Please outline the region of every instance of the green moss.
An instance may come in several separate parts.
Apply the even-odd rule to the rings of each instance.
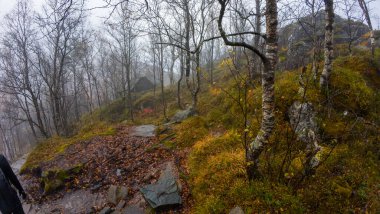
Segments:
[[[307,87],[304,98],[300,92],[300,70],[277,73],[275,89],[276,97],[276,125],[269,142],[271,146],[264,150],[260,162],[260,170],[264,175],[263,179],[247,182],[245,171],[245,155],[242,144],[243,129],[241,128],[243,116],[236,101],[228,98],[230,95],[238,97],[237,83],[227,78],[221,85],[210,87],[200,100],[200,111],[212,130],[227,129],[226,133],[222,136],[207,135],[195,143],[188,160],[190,175],[189,180],[195,202],[193,213],[227,213],[233,206],[240,205],[247,213],[270,212],[303,213],[307,212],[330,213],[357,211],[369,204],[373,204],[372,211],[380,207],[376,193],[380,186],[375,184],[379,181],[378,159],[380,151],[375,145],[378,140],[378,130],[367,121],[379,121],[378,108],[380,97],[376,91],[376,81],[373,76],[377,69],[366,54],[359,57],[339,57],[335,62],[328,95],[321,93],[318,82],[313,80],[309,66],[304,75],[303,81]],[[304,162],[306,157],[305,144],[297,140],[288,121],[288,109],[296,101],[311,102],[317,114],[317,121],[322,131],[320,145],[324,147],[318,158],[323,163],[315,174],[302,182],[294,189],[304,172]],[[249,123],[248,132],[248,143],[254,138],[259,130],[261,118],[261,88],[258,84],[257,87],[248,89]],[[228,97],[224,91],[229,92]]]
[[[114,127],[104,122],[100,122],[96,124],[95,123],[91,125],[91,128],[87,127],[74,136],[69,138],[55,136],[41,142],[35,147],[29,155],[25,163],[22,167],[20,171],[23,173],[28,172],[32,172],[34,167],[39,167],[40,163],[48,161],[53,159],[64,152],[68,147],[72,145],[83,141],[92,139],[93,137],[100,136],[115,135],[116,131]]]
[[[127,106],[125,99],[120,99],[111,103],[105,107],[101,108],[98,115],[100,120],[102,121],[115,122],[120,122],[124,120],[128,119],[128,110],[126,106]]]
[[[330,94],[335,97],[331,100],[336,108],[347,110],[361,114],[368,112],[371,104],[374,100],[374,93],[373,89],[369,87],[363,73],[367,68],[362,67],[360,61],[353,59],[348,59],[346,60],[342,59],[343,62],[338,61],[334,67],[334,71],[331,76],[330,89]],[[351,61],[357,61],[357,68],[353,67],[348,67],[351,65]]]
[[[245,157],[239,135],[234,131],[230,131],[224,135],[216,138],[209,136],[195,144],[189,158],[190,182],[195,202],[194,213],[227,213],[232,208],[237,205],[241,206],[250,213],[254,212],[290,210],[294,212],[301,212],[303,208],[298,199],[293,195],[288,187],[281,185],[274,185],[266,181],[257,181],[250,183],[247,180],[245,170]]]
[[[176,134],[175,139],[175,141],[179,146],[184,147],[192,146],[196,141],[203,138],[208,132],[208,128],[206,122],[202,117],[198,116],[194,116],[187,119],[183,121],[179,124],[175,126],[174,130]]]
[[[44,194],[50,194],[58,190],[64,186],[66,181],[67,181],[77,174],[82,170],[83,166],[83,164],[79,164],[67,169],[53,169],[46,171],[43,172],[41,178],[41,182],[42,186],[44,189]]]

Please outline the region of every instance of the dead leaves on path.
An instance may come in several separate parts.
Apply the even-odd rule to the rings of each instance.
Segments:
[[[95,192],[105,192],[110,184],[127,186],[131,195],[135,194],[141,186],[155,182],[159,176],[159,166],[163,163],[169,160],[178,160],[175,162],[182,164],[178,159],[184,158],[183,151],[179,158],[175,151],[168,149],[163,146],[159,145],[155,137],[135,137],[129,135],[130,128],[125,126],[121,126],[117,128],[117,134],[113,136],[96,137],[88,141],[84,141],[70,146],[64,153],[53,160],[43,164],[41,167],[42,171],[55,168],[65,168],[79,164],[84,164],[82,171],[70,180],[66,182],[65,188],[52,195],[43,196],[39,186],[39,180],[34,177],[28,177],[27,188],[33,199],[40,202],[52,200],[62,197],[63,193],[78,189],[90,189]],[[183,189],[186,195],[190,195],[187,186],[182,180]]]

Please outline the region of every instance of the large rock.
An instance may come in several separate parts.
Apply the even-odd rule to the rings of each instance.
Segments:
[[[25,213],[32,214],[37,213],[41,214],[50,213],[64,213],[66,214],[87,213],[87,214],[96,213],[96,208],[104,207],[104,204],[107,204],[103,194],[94,194],[90,192],[92,191],[82,189],[68,193],[66,193],[62,198],[52,201],[43,201],[42,204],[34,204],[30,207],[24,206],[25,210]]]
[[[299,59],[309,54],[313,47],[312,35],[314,30],[312,25],[306,23],[312,23],[313,16],[311,14],[304,17],[300,17],[297,22],[293,22],[279,29],[278,45],[286,60],[282,60],[278,63],[288,69],[292,69],[303,66],[304,62]],[[360,43],[363,41],[362,37],[369,31],[368,26],[361,22],[353,22],[341,17],[337,14],[335,14],[334,21],[334,44],[346,44],[351,40],[350,37],[354,38],[352,46],[361,47]],[[325,27],[325,12],[323,11],[318,12],[315,17],[316,35],[320,41],[324,41]],[[349,35],[349,27],[355,30],[355,35]],[[282,52],[286,49],[286,53]],[[364,41],[369,41],[366,38]],[[351,22],[351,25],[347,24]]]
[[[81,171],[83,167],[83,164],[78,164],[78,165],[70,167],[66,169],[56,169],[44,171],[42,174],[42,180],[41,184],[44,189],[44,194],[49,194],[54,192],[64,186],[66,180],[70,179]]]
[[[180,190],[177,184],[177,179],[175,175],[175,170],[173,164],[167,163],[165,168],[162,172],[159,179],[157,183],[148,185],[141,188],[140,189],[146,201],[150,204],[152,208],[156,208],[168,206],[173,206],[182,204],[182,200],[180,194]]]
[[[195,109],[193,107],[189,107],[185,110],[179,111],[171,118],[170,122],[172,122],[177,123],[182,121],[188,118],[189,117],[194,116],[196,113]]]
[[[298,139],[303,142],[308,144],[311,142],[318,141],[319,139],[319,128],[317,124],[314,109],[311,103],[301,103],[297,101],[289,108],[289,113],[290,125],[297,135]]]
[[[142,126],[137,126],[132,129],[131,136],[146,137],[153,137],[155,136],[156,126],[154,125],[140,125]]]
[[[299,140],[306,144],[307,156],[307,165],[309,169],[305,169],[310,170],[318,166],[320,161],[319,158],[320,157],[317,153],[321,152],[321,147],[317,144],[320,140],[319,133],[319,127],[316,121],[316,114],[313,107],[311,103],[302,103],[296,100],[289,109],[289,116],[290,124],[292,128],[296,134]]]

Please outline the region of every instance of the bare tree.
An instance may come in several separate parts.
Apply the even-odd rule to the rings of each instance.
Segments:
[[[342,10],[347,20],[346,22],[346,26],[343,27],[343,29],[346,33],[348,37],[348,50],[350,55],[352,55],[352,48],[354,41],[356,41],[359,37],[359,31],[362,25],[363,21],[360,17],[355,16],[356,8],[356,0],[343,0],[342,4]]]
[[[37,52],[40,61],[42,65],[40,70],[40,74],[48,88],[49,102],[53,120],[53,123],[57,134],[65,136],[70,135],[69,118],[70,103],[68,99],[67,82],[69,73],[68,64],[69,66],[70,53],[75,49],[74,42],[77,35],[80,24],[83,20],[84,16],[83,11],[83,1],[79,0],[74,1],[54,0],[49,0],[44,10],[43,14],[38,17],[40,28],[44,38],[41,42],[41,48]]]
[[[2,84],[1,91],[5,93],[10,94],[18,101],[19,107],[23,112],[27,122],[28,122],[33,133],[36,136],[41,134],[45,137],[49,137],[50,134],[43,121],[41,98],[41,80],[37,75],[34,65],[34,57],[32,51],[33,43],[36,38],[36,31],[34,28],[31,7],[28,1],[21,0],[17,2],[15,9],[5,17],[6,23],[7,31],[2,41],[3,50],[0,57],[1,59],[1,67],[4,72],[2,78]],[[39,130],[36,134],[35,126]],[[17,119],[23,121],[23,117]]]
[[[115,43],[110,45],[114,48],[112,48],[116,55],[120,55],[120,61],[116,58],[119,62],[121,66],[121,82],[123,98],[126,98],[128,106],[130,119],[133,121],[134,119],[133,109],[132,88],[132,62],[134,54],[136,49],[135,45],[135,40],[137,36],[137,32],[134,31],[133,27],[136,23],[136,21],[132,15],[132,12],[129,8],[130,5],[126,2],[119,5],[116,11],[117,16],[114,21],[108,21],[108,31],[109,35]]]
[[[258,133],[254,141],[247,145],[246,146],[247,173],[249,178],[252,179],[259,176],[258,166],[260,154],[268,144],[269,138],[273,130],[275,121],[274,108],[274,75],[278,58],[277,55],[278,50],[277,39],[277,26],[278,22],[277,17],[277,2],[274,0],[266,0],[266,10],[265,14],[266,18],[266,34],[265,38],[266,42],[266,52],[264,53],[257,49],[257,48],[242,41],[238,42],[233,42],[228,39],[223,27],[223,19],[229,0],[218,0],[221,7],[220,10],[218,22],[218,26],[220,34],[226,45],[233,46],[238,46],[246,48],[257,54],[265,66],[262,72],[262,86],[263,90],[262,99],[262,107],[263,113],[260,131]],[[257,33],[256,33],[256,35],[262,35]]]

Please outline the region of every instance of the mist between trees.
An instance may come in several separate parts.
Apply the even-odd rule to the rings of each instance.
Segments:
[[[370,2],[362,0],[346,0],[337,2],[330,0],[285,1],[261,0],[125,0],[104,0],[103,8],[108,8],[109,14],[105,17],[101,26],[92,26],[91,21],[93,8],[89,8],[87,0],[46,0],[41,11],[34,11],[31,0],[18,0],[16,5],[3,19],[3,32],[1,36],[0,53],[0,150],[11,159],[25,152],[38,141],[55,135],[70,136],[80,116],[120,98],[128,108],[129,120],[133,121],[135,112],[133,103],[138,98],[134,89],[135,84],[141,77],[145,77],[153,83],[153,91],[156,96],[160,96],[164,118],[168,118],[164,87],[171,85],[176,85],[178,108],[185,108],[186,104],[197,107],[197,99],[202,86],[214,83],[213,71],[219,60],[230,57],[238,68],[244,59],[249,64],[249,75],[253,78],[262,75],[264,99],[262,128],[255,141],[251,145],[249,157],[254,163],[273,128],[273,78],[275,70],[297,67],[301,63],[313,63],[313,72],[317,73],[319,68],[317,64],[325,47],[325,64],[320,85],[327,85],[332,61],[332,42],[334,15],[334,8],[341,15],[334,18],[344,22],[345,27],[340,30],[351,47],[367,29],[371,32],[370,41],[373,50],[375,40],[371,20]],[[295,37],[301,35],[306,39],[308,46],[304,48],[312,51],[311,57],[304,55],[305,50],[293,50],[297,45],[293,43]],[[279,61],[278,46],[291,49],[294,56]],[[187,103],[181,99],[183,90],[190,90],[192,100]]]

